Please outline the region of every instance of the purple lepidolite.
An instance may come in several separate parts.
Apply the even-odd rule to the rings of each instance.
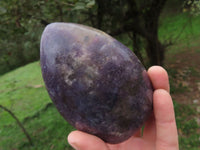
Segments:
[[[40,50],[42,72],[46,87],[53,102],[62,116],[72,125],[79,130],[98,136],[106,142],[111,143],[118,143],[124,141],[134,134],[144,123],[152,111],[152,96],[153,90],[145,69],[134,53],[122,44],[110,36],[103,32],[93,28],[77,24],[69,23],[52,23],[46,27],[42,35]]]

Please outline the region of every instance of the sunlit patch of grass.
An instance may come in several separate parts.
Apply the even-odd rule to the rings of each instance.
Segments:
[[[27,116],[33,115],[35,112],[39,110],[48,103],[50,102],[50,100],[46,90],[44,86],[44,84],[41,73],[39,62],[35,62],[23,67],[17,69],[0,77],[0,104],[1,104],[14,112],[18,117],[21,120]],[[8,125],[14,121],[12,118],[8,117],[7,113],[1,110],[0,111],[0,127],[4,125]]]
[[[20,120],[30,135],[34,144],[33,146],[30,145],[24,134],[13,118],[11,117],[9,113],[1,109],[0,110],[0,150],[14,149],[27,150],[44,150],[57,149],[68,150],[72,149],[67,142],[67,136],[74,128],[65,121],[58,112],[53,105],[49,97],[45,88],[41,73],[39,62],[35,62],[19,68],[4,75],[0,77],[0,104],[6,107],[12,111]]]

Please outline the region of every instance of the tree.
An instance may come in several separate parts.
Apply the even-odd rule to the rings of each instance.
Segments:
[[[140,59],[142,59],[141,50],[141,41],[144,41],[144,48],[148,56],[150,65],[163,65],[164,56],[166,43],[161,43],[158,38],[159,20],[160,15],[164,7],[167,0],[151,0],[147,1],[143,0],[142,1],[138,0],[96,0],[96,7],[91,7],[93,8],[88,10],[84,9],[81,11],[90,18],[90,24],[95,27],[105,31],[111,35],[116,36],[123,34],[128,34],[132,41],[135,53],[137,54]]]
[[[69,7],[67,2],[63,5],[64,1],[52,1],[42,0],[34,1],[22,0],[18,1],[14,0],[7,1],[5,0],[1,0],[0,3],[0,74],[8,71],[15,68],[26,64],[30,62],[35,61],[39,59],[39,49],[40,37],[45,25],[51,22],[57,21],[66,21],[69,13],[67,12],[70,6]],[[63,20],[65,14],[66,18],[65,20]]]
[[[130,39],[135,54],[142,60],[143,60],[141,51],[145,50],[148,60],[148,65],[163,65],[165,49],[168,43],[162,43],[158,37],[159,21],[162,11],[166,4],[167,0],[93,0],[53,0],[55,1],[43,0],[34,1],[22,0],[19,1],[15,0],[5,1],[7,0],[1,0],[0,5],[0,74],[25,64],[39,59],[39,49],[40,37],[45,26],[52,22],[74,22],[89,25],[104,31],[117,38],[124,35]]]

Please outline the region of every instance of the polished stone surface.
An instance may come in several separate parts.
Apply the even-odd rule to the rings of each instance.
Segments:
[[[148,117],[152,112],[152,94],[153,90],[145,69],[134,53],[122,44],[110,36],[101,31],[86,26],[69,23],[52,23],[46,27],[42,35],[40,51],[41,57],[41,64],[44,81],[49,94],[61,115],[72,125],[79,130],[95,135],[110,143],[118,143],[124,141],[134,134],[138,128],[142,126]]]

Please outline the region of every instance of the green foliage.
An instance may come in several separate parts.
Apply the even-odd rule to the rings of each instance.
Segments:
[[[77,10],[81,7],[84,9],[91,9],[95,4],[95,0],[77,0],[75,1],[71,0],[51,1],[41,0],[37,1],[19,0],[21,1],[11,0],[12,1],[1,0],[0,3],[0,74],[4,73],[19,66],[24,65],[28,63],[39,59],[39,47],[40,37],[45,26],[52,22],[82,22],[82,17],[77,17],[80,16],[80,10],[78,13]]]
[[[164,58],[162,52],[164,53],[162,49],[165,45],[174,39],[174,35],[164,34],[167,36],[159,36],[157,39],[158,23],[159,16],[165,4],[165,0],[159,0],[156,4],[154,0],[146,1],[141,1],[137,0],[131,1],[113,0],[109,1],[105,0],[57,0],[53,1],[43,0],[34,1],[22,0],[19,1],[15,0],[5,1],[7,0],[1,0],[0,3],[0,74],[2,74],[17,67],[39,59],[39,47],[40,37],[45,26],[52,22],[74,22],[89,25],[100,29],[114,36],[120,36],[127,33],[126,39],[127,37],[130,42],[136,54],[141,60],[144,52],[147,57],[145,63],[148,59],[152,62],[156,63],[157,59],[160,58],[160,63]],[[187,20],[179,20],[179,24],[170,24],[174,27],[172,32],[176,32],[182,33],[181,28]],[[167,21],[161,18],[161,26],[169,27]],[[176,6],[182,2],[180,0],[176,0],[173,4],[177,2]],[[161,47],[154,51],[155,48],[149,49],[151,47]],[[161,55],[159,57],[155,58],[152,57],[157,55]],[[154,23],[150,22],[154,19]],[[152,37],[156,39],[152,41]],[[159,33],[163,32],[165,32],[160,30]],[[159,42],[160,37],[161,37],[161,42]],[[172,3],[171,0],[168,1]]]
[[[185,0],[183,6],[183,10],[184,12],[189,11],[192,15],[199,16],[200,14],[200,1],[198,0]]]
[[[174,15],[164,16],[165,19],[161,20],[160,19],[159,37],[163,43],[164,41],[170,42],[174,45],[177,46],[177,43],[181,43],[183,46],[184,47],[190,46],[195,39],[199,37],[200,33],[200,31],[198,25],[199,23],[200,25],[200,20],[198,16],[191,16],[190,14],[186,13],[181,13]],[[179,49],[181,48],[179,47],[178,47]]]
[[[75,2],[73,10],[86,10],[90,8],[94,7],[95,3],[95,0],[79,0]]]
[[[0,46],[1,44],[0,53],[1,54],[0,61],[0,73],[2,73],[14,68],[20,65],[23,65],[38,58],[39,54],[38,50],[37,51],[34,49],[38,49],[38,44],[39,44],[38,37],[41,31],[41,30],[37,29],[37,28],[33,28],[33,23],[37,22],[31,18],[31,13],[34,13],[32,12],[28,13],[28,9],[30,8],[30,5],[25,5],[27,4],[23,1],[16,1],[12,0],[7,3],[7,1],[0,1],[0,6],[5,10],[7,10],[0,14],[0,40]],[[34,24],[34,27],[35,27],[39,24]]]
[[[40,37],[45,26],[52,22],[74,22],[89,25],[100,29],[114,35],[118,35],[126,33],[136,35],[138,40],[142,38],[148,43],[149,39],[154,46],[158,40],[152,40],[152,35],[150,38],[149,34],[153,35],[157,37],[158,26],[156,25],[158,21],[157,17],[160,13],[164,5],[165,0],[159,0],[157,4],[152,0],[146,2],[137,0],[132,1],[113,0],[109,1],[105,0],[57,0],[53,1],[43,0],[34,1],[22,0],[19,1],[15,0],[5,1],[7,0],[0,0],[0,5],[0,74],[2,74],[17,67],[39,59],[39,47]],[[134,46],[139,42],[133,42],[133,37],[130,37]],[[150,52],[147,56],[153,61],[153,59]],[[144,49],[144,43],[139,45]],[[136,47],[134,51],[140,52]],[[150,23],[153,19],[155,23]],[[156,53],[155,49],[152,53]],[[153,13],[155,15],[148,15]],[[157,11],[154,11],[155,7]]]

